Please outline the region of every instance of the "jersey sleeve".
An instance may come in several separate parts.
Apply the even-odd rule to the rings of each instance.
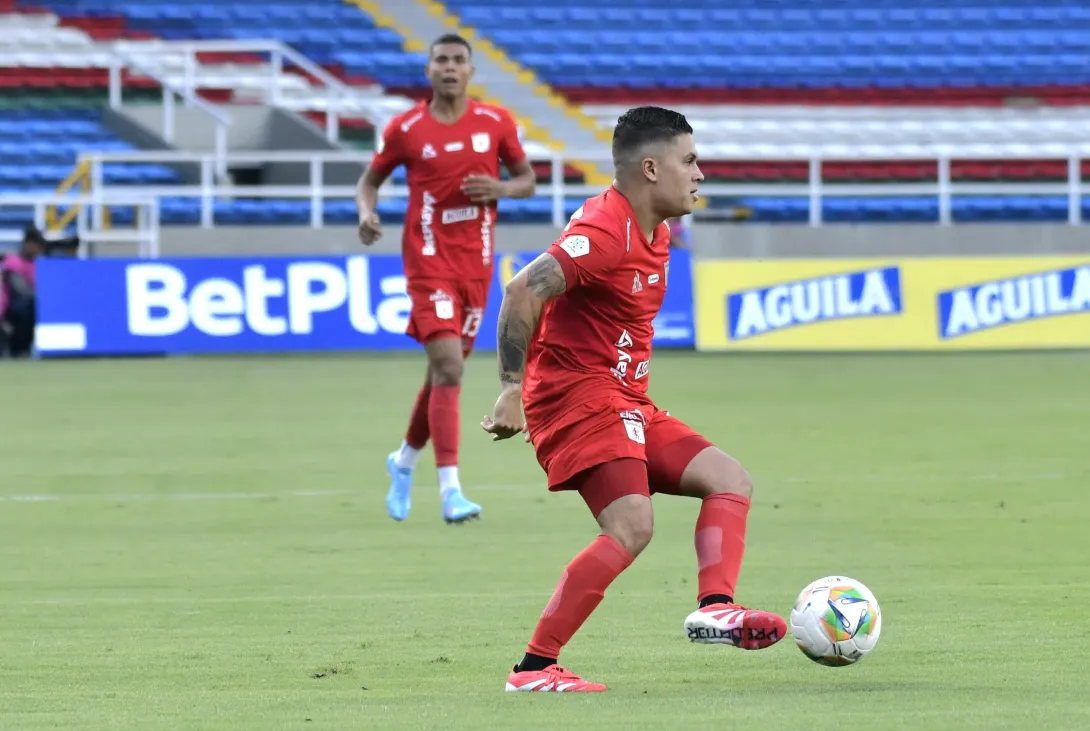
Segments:
[[[370,166],[373,171],[383,179],[387,178],[393,171],[405,161],[405,147],[404,134],[401,129],[400,118],[395,118],[388,123],[383,132],[382,152],[376,151],[371,161]]]
[[[566,290],[585,285],[597,279],[619,266],[626,252],[625,245],[618,236],[603,229],[584,225],[570,227],[547,251],[558,261],[565,276]]]
[[[499,157],[504,166],[509,170],[526,159],[526,154],[519,139],[517,125],[510,113],[504,113],[498,146]]]

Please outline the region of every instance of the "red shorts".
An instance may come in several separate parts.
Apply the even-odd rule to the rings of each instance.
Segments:
[[[457,336],[462,337],[463,353],[467,356],[471,351],[482,322],[491,283],[490,279],[459,281],[432,279],[413,279],[408,282],[407,291],[412,303],[407,335],[424,345],[440,337]]]
[[[589,401],[566,411],[562,418],[536,430],[530,425],[531,437],[539,463],[546,472],[550,491],[580,490],[595,516],[613,500],[626,494],[679,494],[681,474],[698,453],[713,444],[678,419],[650,405],[634,403],[619,394]],[[633,458],[646,463],[647,480],[641,484],[622,485],[614,484],[596,489],[602,494],[587,494],[581,483],[586,470],[601,464],[624,458]]]

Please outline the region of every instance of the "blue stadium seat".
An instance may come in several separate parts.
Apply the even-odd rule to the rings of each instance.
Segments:
[[[974,87],[1059,84],[1090,85],[1090,6],[1073,2],[1047,3],[1031,0],[950,0],[923,4],[909,0],[752,0],[748,3],[698,0],[672,4],[646,0],[447,0],[448,7],[550,83],[560,86],[611,89],[817,89]],[[342,0],[288,0],[271,4],[264,0],[38,0],[63,15],[102,17],[124,14],[130,27],[170,39],[267,36],[282,39],[319,62],[342,64],[346,70],[397,87],[423,85],[424,54],[404,51],[401,38]],[[80,151],[127,149],[102,125],[96,110],[0,109],[0,187],[50,189],[67,175]],[[830,222],[937,221],[938,207],[932,198],[903,196],[884,198],[831,198],[824,203],[823,217]],[[1065,220],[1067,199],[1062,196],[981,196],[956,198],[952,207],[956,220]],[[216,201],[216,221],[239,223],[308,223],[309,200],[253,200]],[[108,182],[135,186],[177,184],[178,176],[167,166],[111,164],[104,171]],[[806,221],[807,199],[769,196],[747,199],[757,221]],[[544,197],[500,203],[504,221],[548,221],[552,202]],[[163,203],[164,222],[197,223],[200,201],[176,199]],[[352,201],[327,201],[324,210],[330,222],[351,224],[356,217]],[[382,214],[391,220],[404,216],[404,201],[382,199]],[[393,182],[403,183],[404,170],[397,170]],[[580,203],[567,200],[569,214]]]

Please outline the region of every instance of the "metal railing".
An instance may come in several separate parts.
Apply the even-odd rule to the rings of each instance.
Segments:
[[[136,193],[131,190],[111,191],[98,191],[94,196],[88,195],[67,196],[52,194],[22,194],[0,193],[0,208],[31,208],[34,225],[44,231],[48,231],[46,210],[52,206],[75,207],[79,210],[75,217],[75,233],[81,240],[79,255],[83,257],[94,255],[95,244],[136,244],[139,256],[143,258],[158,258],[160,253],[160,213],[159,198],[142,192]],[[108,229],[95,225],[91,214],[93,206],[132,207],[135,227],[124,229],[112,228]],[[22,230],[0,229],[0,242],[20,242],[23,238]]]
[[[1069,224],[1082,224],[1081,200],[1085,190],[1081,174],[1081,160],[1090,158],[1090,149],[1067,149],[1067,155],[1057,155],[1053,145],[1044,150],[1028,146],[1014,146],[1004,150],[993,146],[987,150],[963,150],[957,154],[936,157],[938,177],[935,182],[858,184],[824,182],[822,174],[823,159],[808,157],[809,179],[805,184],[702,184],[701,195],[729,197],[765,196],[809,198],[809,225],[822,225],[822,202],[829,197],[933,196],[938,199],[939,223],[952,224],[952,200],[954,196],[993,195],[1067,195]],[[143,195],[200,199],[200,226],[214,227],[214,201],[236,197],[310,199],[310,225],[318,229],[324,225],[323,203],[327,200],[354,198],[355,186],[326,186],[323,180],[326,163],[367,163],[366,154],[347,152],[229,152],[221,159],[210,153],[142,151],[119,153],[88,153],[82,157],[91,168],[90,200],[104,206],[108,198],[127,187],[104,185],[103,165],[110,163],[200,164],[200,184],[192,185],[141,186]],[[1003,182],[999,183],[954,182],[951,178],[951,160],[971,160],[1066,159],[1067,181],[1050,183]],[[246,186],[216,185],[213,173],[218,165],[284,163],[307,163],[309,168],[307,185]],[[564,157],[531,153],[531,161],[549,161],[552,179],[538,189],[551,198],[552,223],[561,228],[567,220],[567,198],[579,199],[598,194],[600,187],[564,183]],[[919,152],[899,158],[886,149],[859,150],[853,158],[836,157],[837,161],[921,159]],[[381,198],[407,197],[407,186],[386,184],[379,191]],[[758,159],[790,161],[793,157],[781,153],[773,156],[738,156],[739,160],[752,161]],[[582,160],[605,160],[601,152],[574,156]]]
[[[275,40],[207,40],[203,41],[118,41],[111,46],[119,53],[162,64],[180,58],[180,73],[158,72],[168,76],[178,87],[194,92],[199,89],[241,89],[259,92],[263,103],[296,111],[326,112],[326,136],[329,141],[339,141],[340,118],[364,118],[378,129],[414,103],[410,100],[398,97],[386,97],[380,86],[363,89],[348,85],[290,46]],[[211,71],[217,64],[200,62],[198,54],[266,54],[269,58],[268,73],[258,75],[258,85],[246,86],[243,81],[254,77],[242,72],[237,76],[225,75]],[[304,78],[289,72],[289,66],[293,66],[320,84],[320,89],[306,88],[304,94],[293,96],[287,93],[283,80],[296,77],[303,84]]]
[[[215,123],[214,149],[218,158],[226,154],[228,143],[228,129],[231,124],[230,115],[224,110],[199,97],[195,88],[178,83],[156,69],[145,60],[122,49],[117,49],[109,67],[109,101],[111,108],[117,109],[122,106],[123,95],[122,70],[127,66],[156,81],[162,88],[162,136],[167,143],[175,142],[175,95],[181,97],[185,106],[199,109],[213,119]],[[225,174],[225,169],[219,169],[219,174]]]
[[[363,118],[379,130],[393,117],[411,107],[414,102],[408,98],[387,96],[380,86],[358,87],[348,85],[299,52],[278,40],[266,40],[148,41],[120,41],[83,46],[11,51],[0,49],[0,66],[53,68],[58,66],[108,69],[110,105],[115,108],[121,105],[124,87],[123,73],[127,68],[137,76],[152,79],[165,89],[169,88],[188,106],[198,107],[216,116],[227,114],[220,108],[198,96],[200,89],[223,89],[258,95],[266,104],[299,112],[326,112],[325,133],[330,142],[339,140],[340,119]],[[267,57],[267,64],[243,64],[228,66],[221,62],[202,62],[197,54],[246,54]],[[164,117],[164,137],[172,130],[173,120]],[[174,103],[164,95],[164,108]]]

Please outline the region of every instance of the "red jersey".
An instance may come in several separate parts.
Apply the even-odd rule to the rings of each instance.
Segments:
[[[522,401],[528,421],[547,421],[562,417],[569,407],[615,393],[637,403],[652,403],[647,395],[654,321],[664,300],[668,277],[670,231],[666,222],[656,228],[650,243],[640,230],[629,201],[613,187],[587,201],[574,215],[561,237],[548,250],[564,270],[567,292],[547,302],[529,351]]]
[[[434,119],[425,101],[391,120],[383,132],[383,150],[374,155],[370,167],[384,178],[401,164],[406,167],[409,196],[402,244],[405,271],[408,278],[475,280],[491,278],[493,262],[493,228],[496,217],[496,202],[483,205],[473,203],[460,189],[464,179],[469,174],[481,174],[499,178],[501,162],[509,169],[526,159],[511,114],[502,108],[470,100],[462,117],[450,125]]]

